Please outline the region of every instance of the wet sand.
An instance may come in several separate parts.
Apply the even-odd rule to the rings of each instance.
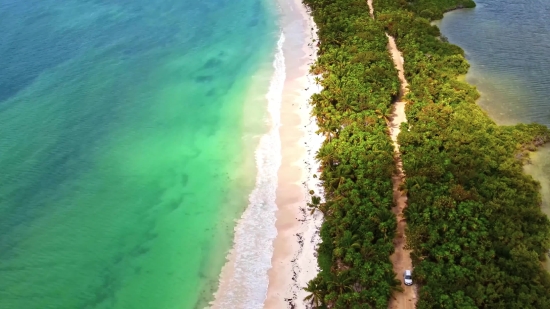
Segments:
[[[276,195],[277,212],[276,217],[277,236],[273,242],[274,252],[272,259],[272,267],[269,271],[269,284],[264,308],[308,308],[302,299],[308,294],[302,290],[317,273],[316,247],[320,240],[318,233],[322,222],[322,214],[317,210],[312,216],[306,204],[311,201],[310,190],[322,195],[322,188],[318,178],[313,178],[314,174],[318,173],[319,165],[315,158],[316,153],[325,138],[314,133],[318,128],[311,116],[311,107],[308,100],[313,93],[320,91],[320,87],[314,83],[314,77],[308,73],[310,65],[315,61],[316,49],[313,41],[316,37],[316,27],[303,4],[299,0],[281,1],[280,2],[283,17],[283,31],[287,38],[284,48],[287,72],[287,78],[284,86],[281,113],[281,126],[280,130],[282,159],[278,175],[279,180]]]
[[[251,203],[237,224],[234,245],[220,276],[219,287],[210,308],[232,308],[236,309],[265,308],[307,308],[303,300],[307,294],[303,289],[318,272],[316,254],[317,245],[320,240],[319,231],[323,218],[318,210],[312,215],[306,204],[311,201],[310,190],[322,196],[322,187],[317,177],[319,166],[315,156],[325,137],[315,134],[318,128],[314,120],[310,117],[312,108],[308,102],[312,94],[321,90],[314,82],[315,76],[309,75],[309,68],[316,58],[316,27],[305,7],[299,0],[279,0],[282,31],[281,37],[282,47],[273,64],[276,68],[272,85],[280,84],[268,98],[269,102],[279,101],[280,105],[268,103],[271,116],[271,130],[268,134],[271,138],[272,152],[256,159],[259,173],[262,174],[262,165],[276,169],[273,175],[258,176],[257,188],[260,192],[260,200],[253,201],[254,191],[251,195]],[[274,185],[265,187],[265,183],[275,181]],[[264,248],[263,252],[251,252],[258,248]],[[255,233],[262,236],[251,235]]]

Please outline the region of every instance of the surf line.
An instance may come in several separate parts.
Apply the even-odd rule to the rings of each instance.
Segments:
[[[261,137],[255,153],[257,172],[255,186],[249,197],[248,206],[236,224],[233,246],[227,257],[227,261],[223,268],[220,276],[218,289],[211,304],[211,308],[262,308],[266,296],[268,284],[268,271],[271,267],[271,260],[273,253],[273,239],[278,235],[275,227],[277,206],[275,202],[278,179],[277,173],[281,164],[281,143],[279,132],[281,125],[281,107],[284,85],[286,77],[285,58],[283,52],[284,35],[281,31],[277,45],[277,49],[273,63],[274,70],[266,96],[268,116],[266,120],[269,126],[268,132]]]

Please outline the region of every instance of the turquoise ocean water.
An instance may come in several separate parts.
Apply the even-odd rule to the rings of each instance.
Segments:
[[[244,209],[256,175],[253,154],[259,136],[267,130],[262,120],[266,107],[249,98],[267,93],[270,74],[278,36],[273,4],[265,0],[214,1],[166,0],[153,1],[129,0],[0,0],[0,309],[60,309],[109,308],[146,309],[201,308],[210,300],[232,239],[234,223]]]
[[[550,97],[548,93],[550,86],[550,2],[545,0],[518,1],[514,0],[476,0],[477,8],[460,10],[447,13],[442,21],[438,23],[443,34],[453,43],[463,47],[471,67],[465,79],[477,87],[481,93],[478,103],[497,123],[506,125],[510,124],[538,122],[550,127]],[[542,210],[550,217],[550,144],[532,155],[532,164],[526,166],[526,171],[541,183],[542,201]],[[546,267],[550,271],[550,263]]]

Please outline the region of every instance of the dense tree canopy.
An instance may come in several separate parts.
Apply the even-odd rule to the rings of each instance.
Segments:
[[[539,265],[549,247],[550,222],[540,211],[539,184],[521,172],[529,152],[550,139],[549,129],[540,125],[497,126],[475,103],[479,95],[474,87],[459,81],[457,77],[466,73],[469,67],[460,48],[446,42],[429,20],[442,17],[443,12],[460,7],[471,7],[475,4],[470,0],[373,0],[377,19],[371,20],[366,0],[303,0],[310,7],[319,31],[319,57],[311,72],[321,75],[322,92],[312,97],[313,113],[326,140],[319,151],[325,195],[324,204],[314,195],[311,205],[325,214],[318,259],[321,272],[307,285],[308,299],[317,307],[344,308],[387,308],[392,291],[398,288],[389,258],[392,253],[396,221],[390,209],[393,205],[391,177],[395,170],[393,151],[386,124],[392,102],[398,94],[399,84],[396,70],[387,49],[386,32],[394,37],[405,58],[405,71],[410,91],[406,98],[408,124],[404,124],[399,137],[404,165],[409,206],[406,210],[408,246],[413,250],[414,277],[419,286],[418,308],[550,308],[550,276]]]
[[[391,210],[393,203],[391,176],[394,171],[393,148],[387,132],[386,118],[390,111],[392,99],[397,95],[399,87],[397,73],[386,48],[387,40],[382,26],[370,18],[366,1],[344,0],[307,0],[319,29],[320,42],[317,62],[312,68],[313,73],[321,74],[322,92],[313,96],[311,102],[314,106],[313,114],[320,128],[320,132],[327,137],[318,154],[322,171],[320,177],[325,187],[325,203],[319,205],[319,201],[314,195],[312,205],[325,213],[325,221],[321,230],[322,245],[320,245],[318,258],[321,272],[306,288],[310,295],[307,300],[321,307],[329,305],[333,308],[386,308],[393,288],[397,286],[389,257],[394,250],[392,242],[396,227],[396,220]]]
[[[407,113],[409,123],[399,136],[404,166],[407,176],[406,188],[410,204],[406,210],[408,245],[413,251],[414,277],[420,286],[418,308],[550,308],[550,277],[540,264],[549,248],[550,222],[540,209],[539,184],[521,171],[528,151],[548,141],[550,131],[542,125],[497,126],[474,102],[479,96],[475,88],[458,80],[458,76],[467,73],[468,66],[461,49],[442,40],[438,28],[430,25],[430,20],[423,17],[440,17],[443,12],[458,6],[469,5],[466,1],[450,1],[430,0],[407,2],[392,0],[375,0],[378,20],[384,23],[386,31],[396,38],[396,43],[404,55],[406,76],[409,82]],[[431,10],[431,14],[424,14],[425,10]]]

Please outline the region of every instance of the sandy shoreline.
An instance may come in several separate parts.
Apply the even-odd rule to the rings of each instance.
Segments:
[[[302,299],[307,295],[302,289],[317,273],[316,247],[320,240],[318,232],[322,222],[322,214],[318,211],[311,216],[307,204],[311,199],[309,191],[313,190],[320,196],[322,188],[318,179],[313,177],[319,167],[315,157],[325,137],[315,134],[318,128],[314,120],[310,117],[311,109],[309,99],[313,93],[320,91],[320,87],[314,83],[314,76],[309,74],[309,67],[316,59],[316,47],[312,42],[316,37],[316,27],[301,0],[279,0],[282,30],[274,63],[275,71],[267,97],[271,130],[261,138],[267,140],[269,154],[262,148],[261,141],[256,154],[258,173],[256,187],[250,196],[250,203],[235,228],[234,244],[220,275],[218,289],[210,308],[278,308],[307,308]]]
[[[269,284],[264,308],[308,308],[303,300],[307,294],[303,289],[317,273],[316,247],[320,240],[318,233],[322,222],[322,214],[318,211],[311,215],[306,203],[311,202],[310,189],[317,194],[323,193],[319,179],[312,176],[318,172],[319,164],[315,158],[316,154],[325,138],[315,133],[318,128],[311,114],[309,99],[313,93],[320,91],[320,87],[313,82],[315,77],[308,73],[310,65],[315,61],[317,51],[313,40],[317,41],[315,24],[302,3],[298,0],[280,1],[283,14],[284,33],[289,33],[289,41],[284,49],[285,55],[289,55],[287,63],[287,79],[285,83],[281,113],[281,126],[280,130],[282,159],[278,175],[279,180],[276,196],[277,211],[276,218],[277,236],[273,242],[274,250],[272,261],[272,267],[269,272]]]

